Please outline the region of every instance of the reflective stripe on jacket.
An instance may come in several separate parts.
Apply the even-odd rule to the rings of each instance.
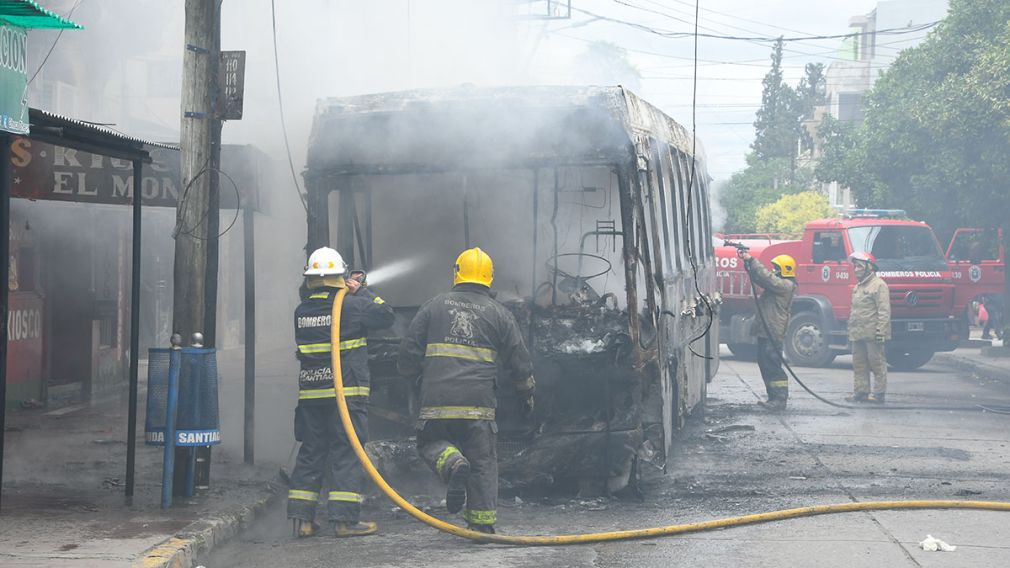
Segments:
[[[331,323],[332,303],[338,290],[334,288],[319,288],[311,291],[295,310],[294,319],[297,356],[300,362],[299,383],[299,401],[331,399],[335,396],[331,366]],[[393,310],[366,287],[361,287],[356,294],[345,294],[341,315],[341,331],[339,347],[341,354],[341,368],[346,397],[368,397],[370,383],[366,335],[371,330],[380,329],[391,326],[394,318]]]
[[[886,339],[891,339],[891,312],[889,288],[885,282],[875,273],[870,273],[867,278],[857,284],[853,289],[850,317],[848,323],[848,336],[851,341],[868,340],[875,340],[878,335],[882,336]]]
[[[409,376],[422,375],[419,419],[462,419],[493,420],[496,403],[495,389],[499,366],[503,367],[518,391],[531,393],[534,387],[530,357],[514,317],[506,308],[492,298],[488,288],[474,284],[459,284],[448,293],[437,296],[421,307],[411,323],[400,346],[398,364],[401,373]]]

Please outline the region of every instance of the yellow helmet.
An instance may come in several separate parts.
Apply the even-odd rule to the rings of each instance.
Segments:
[[[453,285],[464,283],[476,283],[490,288],[493,280],[493,262],[489,255],[479,248],[475,247],[464,251],[457,257],[454,268],[454,276]]]
[[[771,260],[772,265],[773,265],[779,269],[779,273],[782,277],[789,278],[795,278],[796,272],[796,262],[794,258],[788,255],[783,254],[775,257]]]

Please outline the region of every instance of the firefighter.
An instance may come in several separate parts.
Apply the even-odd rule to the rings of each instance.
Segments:
[[[523,407],[523,414],[528,417],[533,412],[535,384],[529,355],[514,317],[507,309],[492,298],[493,263],[490,257],[478,247],[461,252],[455,263],[452,290],[434,298],[421,307],[408,328],[399,349],[398,369],[405,376],[422,376],[417,440],[418,450],[422,458],[447,485],[446,506],[450,513],[458,512],[466,505],[464,516],[469,529],[494,534],[498,488],[496,401],[496,385],[499,367],[503,368],[518,394]]]
[[[786,407],[788,396],[788,382],[782,360],[782,347],[790,318],[791,302],[797,288],[795,280],[796,263],[792,256],[782,254],[774,257],[771,262],[775,272],[770,271],[745,251],[740,252],[752,282],[763,290],[757,302],[757,308],[760,312],[755,318],[751,330],[757,339],[758,363],[767,394],[768,400],[759,404],[773,410],[782,410]]]
[[[885,403],[886,389],[886,369],[885,342],[891,338],[891,311],[888,285],[876,274],[877,266],[875,256],[868,252],[855,252],[849,256],[858,282],[853,289],[850,317],[848,323],[848,335],[852,348],[854,379],[854,393],[845,399],[851,402]],[[872,392],[869,377],[871,370],[874,376]]]
[[[295,416],[295,438],[302,443],[290,481],[287,510],[297,536],[303,537],[315,535],[320,528],[314,521],[323,478],[328,474],[327,513],[335,536],[341,537],[370,535],[378,531],[376,523],[359,521],[365,477],[342,426],[336,402],[331,363],[331,309],[339,289],[346,288],[348,292],[343,301],[340,323],[340,360],[347,404],[355,430],[364,444],[367,431],[367,406],[370,382],[367,354],[366,336],[368,331],[389,327],[394,319],[393,310],[358,280],[344,277],[347,268],[340,254],[331,248],[323,247],[311,253],[306,271],[305,293],[294,315],[297,356],[300,362],[298,403]]]

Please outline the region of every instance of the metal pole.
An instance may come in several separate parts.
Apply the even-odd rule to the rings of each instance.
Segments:
[[[10,212],[10,184],[11,172],[10,151],[11,137],[7,134],[0,134],[0,255],[3,259],[6,268],[0,279],[0,498],[2,498],[3,467],[6,407],[7,363],[8,349],[8,335],[9,281],[8,276],[10,271],[9,236]]]
[[[243,209],[244,257],[245,311],[245,379],[244,402],[244,461],[248,464],[254,463],[254,453],[255,395],[255,356],[256,350],[255,311],[255,286],[254,211],[247,203]]]
[[[172,503],[175,460],[176,415],[178,403],[179,378],[181,362],[181,337],[176,344],[177,335],[174,335],[172,348],[170,354],[166,416],[164,440],[162,491],[161,505],[163,509],[168,509]]]
[[[138,402],[139,347],[140,317],[141,246],[141,232],[142,164],[141,160],[133,160],[133,201],[132,258],[130,330],[129,393],[129,407],[128,416],[126,482],[125,494],[129,499],[134,495],[135,479],[136,433]]]

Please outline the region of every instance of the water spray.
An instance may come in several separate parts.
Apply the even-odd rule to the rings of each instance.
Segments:
[[[367,273],[367,280],[369,284],[378,284],[384,281],[393,279],[411,271],[421,265],[424,259],[413,257],[392,262]]]

